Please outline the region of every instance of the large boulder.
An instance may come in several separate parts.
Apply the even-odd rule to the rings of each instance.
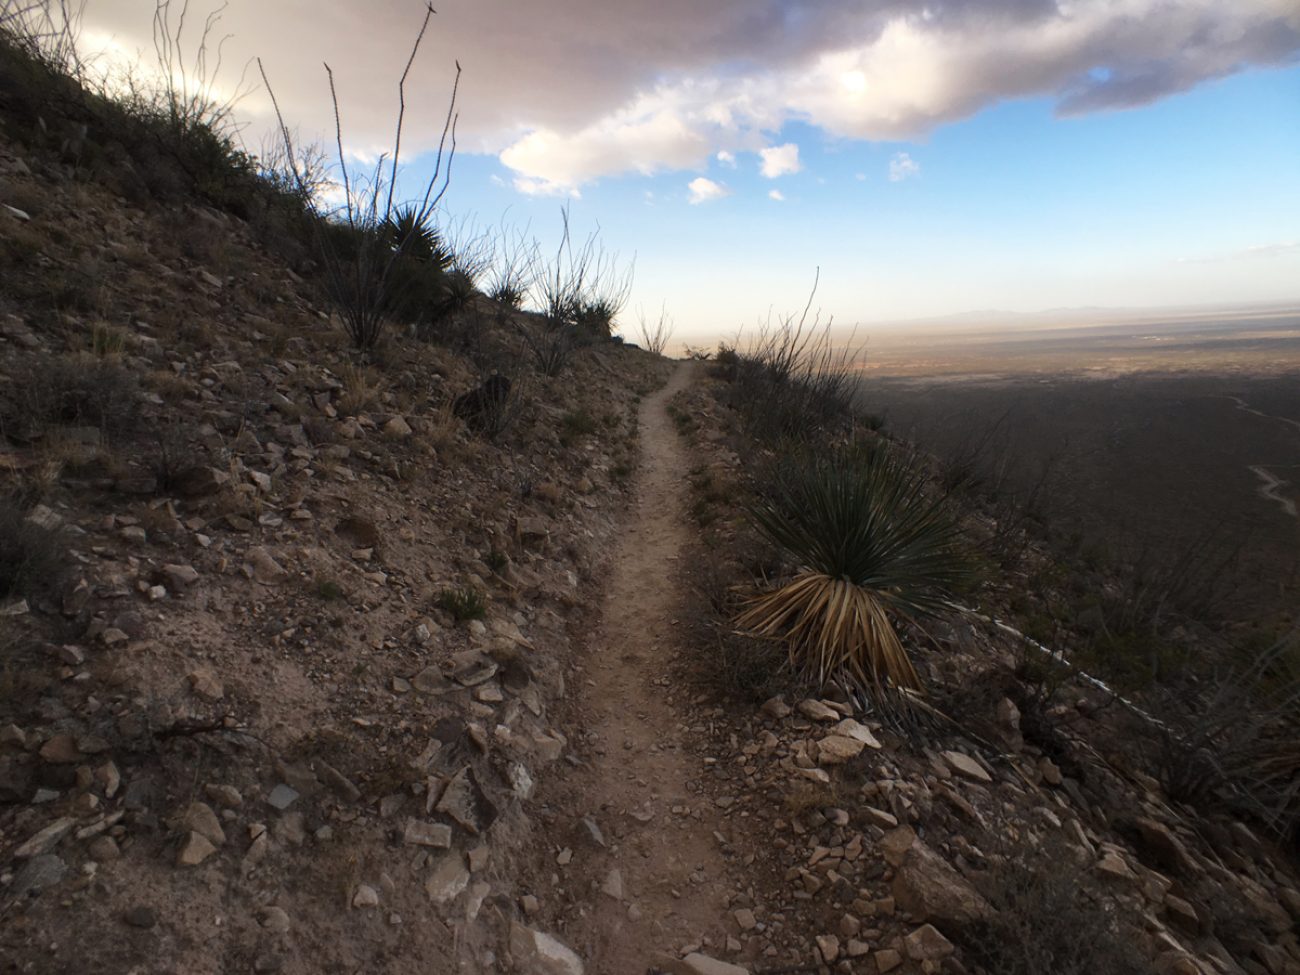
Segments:
[[[897,905],[918,920],[932,920],[960,926],[986,919],[992,914],[992,908],[967,880],[940,856],[918,839],[907,850],[897,868],[893,884],[893,892]]]

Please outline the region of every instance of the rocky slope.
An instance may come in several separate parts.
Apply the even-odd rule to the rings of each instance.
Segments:
[[[39,972],[450,971],[498,937],[499,906],[535,780],[567,750],[548,709],[565,688],[565,658],[582,627],[597,554],[616,530],[636,460],[635,401],[666,378],[661,359],[610,343],[582,350],[560,379],[532,377],[510,332],[487,314],[468,354],[395,336],[370,363],[349,349],[308,282],[266,251],[242,220],[198,205],[134,207],[63,165],[8,146],[0,154],[0,220],[6,246],[0,315],[0,387],[5,423],[0,462],[11,533],[32,565],[0,610],[4,692],[0,702],[0,947],[6,970]],[[495,439],[473,429],[449,408],[493,366],[514,373],[513,414]]]

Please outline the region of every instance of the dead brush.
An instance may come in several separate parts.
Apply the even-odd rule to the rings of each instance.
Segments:
[[[839,807],[846,798],[836,784],[824,784],[805,779],[796,779],[784,790],[782,797],[786,811],[792,817],[797,818],[826,809]]]
[[[339,377],[344,387],[338,401],[339,412],[344,415],[355,416],[376,406],[380,403],[386,384],[375,368],[368,366],[359,366],[346,362],[339,371]]]
[[[1114,905],[1091,888],[1089,862],[1081,861],[1065,841],[1054,837],[1038,844],[1024,836],[992,842],[989,869],[976,877],[976,886],[994,909],[987,918],[956,932],[969,957],[985,971],[999,975],[1096,975],[1138,975],[1151,969],[1136,953],[1132,937],[1121,929],[1120,917]]]
[[[443,399],[425,418],[425,442],[440,455],[448,454],[456,448],[463,425],[461,420],[455,416],[450,399]]]

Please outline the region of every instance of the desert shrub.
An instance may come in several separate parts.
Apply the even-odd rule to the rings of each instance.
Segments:
[[[30,365],[17,377],[15,399],[10,421],[16,428],[30,430],[57,425],[93,426],[106,433],[122,433],[137,425],[138,387],[135,375],[113,359],[85,355],[73,357],[51,357]]]
[[[484,291],[490,298],[507,308],[517,310],[522,307],[534,283],[532,276],[539,264],[537,243],[529,238],[525,232],[502,225],[498,233],[494,246],[495,259],[487,274]]]
[[[1300,676],[1295,665],[1300,652],[1300,631],[1289,632],[1243,663],[1215,675],[1192,708],[1180,694],[1170,693],[1153,705],[1166,720],[1159,732],[1155,764],[1158,776],[1170,797],[1204,809],[1223,809],[1251,818],[1278,836],[1294,840],[1300,836]]]
[[[943,502],[925,496],[926,475],[905,456],[881,446],[858,446],[819,455],[807,450],[793,452],[780,459],[749,511],[757,528],[796,568],[792,579],[751,599],[735,619],[740,630],[786,643],[792,665],[819,686],[835,680],[863,704],[870,702],[887,712],[904,705],[909,694],[919,691],[922,683],[894,627],[894,618],[920,620],[942,612],[950,595],[972,581],[972,564],[961,543],[961,533]]]
[[[448,613],[457,621],[480,620],[486,616],[487,603],[483,595],[472,587],[442,589],[435,601],[436,606]]]
[[[150,451],[147,457],[159,491],[165,493],[175,490],[185,475],[201,465],[205,459],[204,453],[192,443],[187,429],[177,421],[155,427],[150,436]]]
[[[472,429],[490,441],[495,441],[515,426],[523,415],[528,399],[527,383],[518,379],[513,380],[498,373],[487,377],[475,388],[455,399],[452,404],[452,413],[463,421]]]
[[[712,372],[730,382],[730,401],[742,418],[749,435],[769,443],[787,439],[803,440],[815,435],[829,436],[851,425],[857,416],[861,373],[854,367],[862,352],[854,346],[852,335],[842,344],[832,340],[831,323],[821,326],[819,316],[810,314],[817,287],[816,283],[800,316],[788,315],[774,322],[769,318],[762,323],[743,350],[738,345],[718,347]]]
[[[655,355],[663,355],[673,334],[674,329],[672,318],[667,314],[666,307],[661,309],[658,319],[652,322],[647,319],[643,311],[638,312],[638,337],[643,348]]]
[[[341,598],[344,594],[342,587],[335,579],[327,577],[320,577],[315,580],[314,589],[316,596],[324,601],[335,601]]]
[[[571,236],[568,212],[566,208],[562,213],[562,235],[554,257],[545,262],[535,250],[527,277],[532,283],[531,303],[538,315],[514,318],[512,323],[541,374],[548,377],[558,376],[566,367],[574,352],[599,337],[609,337],[617,315],[626,306],[632,283],[634,266],[621,267],[617,256],[604,251],[600,245],[598,233],[593,233],[576,247]]]
[[[957,933],[971,963],[988,975],[1099,975],[1141,975],[1151,969],[1120,928],[1117,913],[1110,905],[1097,899],[1089,890],[1087,864],[1081,863],[1062,840],[1053,840],[1038,848],[1026,844],[993,859],[990,868],[978,877],[977,886],[993,908],[989,918]]]
[[[561,440],[567,444],[583,437],[590,436],[598,432],[599,426],[595,418],[583,408],[566,412],[561,419]]]
[[[774,641],[751,638],[725,629],[717,631],[704,663],[708,680],[718,692],[749,703],[759,704],[778,694],[790,694],[803,683],[790,665],[784,649]]]
[[[27,512],[12,498],[0,496],[0,600],[34,596],[53,587],[58,581],[62,563],[62,549],[56,534],[50,530],[28,519]]]
[[[449,186],[451,160],[455,150],[455,108],[461,72],[457,64],[445,121],[431,173],[421,199],[404,207],[394,197],[400,164],[405,116],[405,84],[435,10],[428,6],[398,84],[399,107],[392,150],[381,157],[367,180],[350,173],[343,148],[342,123],[332,69],[325,65],[336,123],[337,161],[345,204],[337,214],[327,212],[307,188],[295,141],[284,120],[261,61],[258,66],[276,112],[281,145],[288,163],[285,168],[308,207],[329,295],[353,345],[360,350],[374,349],[395,306],[401,304],[403,283],[411,279],[402,270],[409,267],[408,253],[417,252],[429,241],[428,228]],[[394,243],[392,228],[406,228]]]

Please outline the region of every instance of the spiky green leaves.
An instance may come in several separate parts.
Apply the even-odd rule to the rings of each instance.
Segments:
[[[937,613],[949,596],[972,579],[972,563],[962,548],[960,531],[940,501],[926,497],[924,474],[904,456],[879,446],[834,450],[827,456],[796,455],[778,467],[768,488],[750,510],[759,530],[800,568],[792,581],[751,601],[736,622],[753,634],[788,641],[792,664],[823,682],[836,678],[877,697],[891,690],[918,690],[921,682],[897,635],[891,617],[915,618]]]
[[[441,272],[451,265],[452,257],[441,236],[428,220],[423,218],[415,206],[399,207],[384,226],[383,231],[387,243],[394,251],[415,261],[431,265]]]

